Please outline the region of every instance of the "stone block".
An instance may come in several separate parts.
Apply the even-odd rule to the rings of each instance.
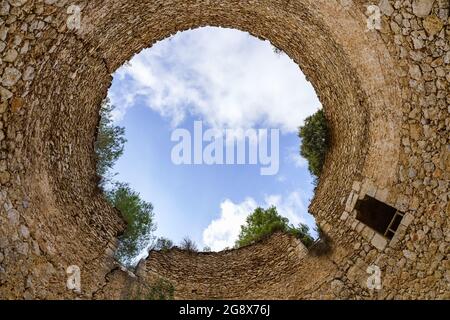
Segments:
[[[385,237],[377,233],[376,233],[373,238],[371,242],[372,245],[379,250],[382,251],[386,248],[388,241]]]
[[[444,23],[436,16],[429,16],[423,20],[423,25],[428,35],[432,37],[433,36],[434,36],[441,31],[444,25]]]
[[[380,201],[386,203],[389,195],[389,190],[387,189],[378,189],[376,192],[375,198]]]
[[[390,247],[395,249],[403,238],[404,238],[406,232],[406,228],[404,225],[400,224],[400,225],[391,241],[390,240],[389,247]]]
[[[342,215],[341,216],[340,220],[345,221],[346,221],[349,216],[349,213],[345,211],[344,211]]]
[[[346,205],[345,211],[350,212],[352,212],[355,206],[358,199],[358,195],[356,192],[352,191],[349,196],[347,200]]]
[[[416,16],[420,17],[424,17],[429,15],[431,12],[435,0],[414,0],[412,4],[413,12]]]
[[[364,239],[370,243],[372,240],[375,234],[375,232],[370,228],[366,226],[362,231],[362,233],[361,234]]]
[[[360,192],[361,188],[361,182],[357,181],[354,181],[352,186],[352,190],[353,190],[358,193]]]
[[[361,233],[365,226],[363,223],[359,222],[358,223],[356,227],[356,231],[359,233]]]
[[[367,179],[363,182],[359,196],[360,199],[365,199],[363,198],[367,195],[371,197],[375,197],[376,191],[377,191],[377,187],[368,179]]]
[[[406,213],[401,222],[401,226],[402,225],[406,227],[408,227],[414,219],[413,215],[409,213]]]
[[[409,197],[405,195],[399,195],[396,202],[395,207],[399,210],[403,212],[404,212],[408,209],[409,205]]]

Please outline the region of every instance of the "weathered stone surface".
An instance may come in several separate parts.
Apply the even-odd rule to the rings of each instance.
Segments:
[[[381,10],[381,12],[388,16],[391,16],[394,12],[395,10],[391,4],[389,0],[381,0],[379,4],[379,6]]]
[[[403,252],[403,256],[404,255],[406,259],[414,261],[418,258],[417,257],[416,253],[412,252],[408,250],[404,250]]]
[[[367,227],[365,227],[362,231],[361,235],[362,235],[365,240],[370,243],[375,235],[375,233],[371,228]]]
[[[24,5],[28,0],[8,0],[11,5],[15,7],[20,7]],[[46,2],[48,2],[47,0]]]
[[[4,88],[0,86],[0,100],[3,101],[10,99],[13,95],[13,93],[5,88]]]
[[[386,248],[387,244],[388,243],[386,238],[376,233],[371,242],[373,246],[377,248],[378,250],[382,251]]]
[[[342,281],[338,280],[333,280],[331,283],[331,290],[337,295],[339,295],[345,287],[345,285]]]
[[[10,209],[7,214],[8,214],[9,223],[13,226],[18,226],[19,224],[20,215],[18,211],[14,209]]]
[[[345,210],[348,212],[352,212],[356,204],[359,195],[355,192],[351,192],[351,193],[348,198],[346,204]]]
[[[19,299],[126,298],[131,283],[148,284],[158,275],[174,280],[179,298],[285,298],[289,299],[376,298],[367,288],[367,266],[379,261],[385,279],[381,298],[417,299],[448,298],[449,263],[446,257],[450,239],[447,224],[449,212],[448,184],[450,168],[448,104],[450,50],[448,28],[448,0],[381,1],[382,30],[367,30],[366,10],[371,1],[294,0],[290,1],[181,1],[91,1],[82,11],[82,27],[75,35],[64,22],[68,6],[81,2],[48,0],[42,1],[0,0],[0,218],[0,298]],[[111,82],[111,73],[141,49],[175,32],[204,25],[226,26],[248,31],[271,41],[286,52],[302,69],[317,91],[329,120],[334,141],[310,210],[333,242],[331,256],[319,257],[304,254],[298,247],[268,241],[245,250],[206,255],[187,255],[183,252],[153,253],[136,276],[116,269],[112,256],[119,235],[125,227],[118,214],[96,192],[93,148],[100,104]],[[375,196],[407,213],[389,246],[363,223],[350,216],[343,223],[340,219],[351,190],[361,195]],[[65,267],[78,264],[82,269],[83,288],[81,296],[60,287],[66,280]]]
[[[343,221],[346,221],[349,216],[349,213],[345,211],[344,210],[343,214],[342,214],[340,219]]]
[[[5,50],[6,46],[6,45],[7,44],[2,41],[0,41],[0,53],[1,53]]]
[[[20,231],[21,236],[26,239],[28,239],[30,235],[30,233],[28,229],[25,225],[21,225],[19,229]]]
[[[0,3],[0,16],[5,16],[9,13],[10,7],[10,5],[8,1],[6,0],[2,0]]]
[[[419,17],[424,17],[430,14],[431,11],[435,0],[413,0],[412,6],[414,14]]]
[[[21,72],[15,68],[7,67],[3,73],[2,77],[1,84],[6,87],[10,87],[16,84],[17,82],[21,77]]]
[[[420,80],[422,77],[422,73],[419,66],[417,65],[412,65],[411,67],[410,65],[409,73],[413,79],[418,80]]]
[[[442,29],[444,25],[444,24],[438,17],[434,16],[429,16],[424,19],[423,24],[424,28],[429,36],[433,36],[440,32]]]
[[[408,214],[405,215],[401,222],[401,224],[407,227],[412,223],[413,219],[414,219],[412,215],[408,213]]]
[[[18,52],[16,50],[12,49],[6,52],[3,58],[3,61],[9,63],[7,62],[11,63],[13,62],[17,59],[18,55]]]
[[[35,75],[35,71],[34,67],[28,66],[23,75],[23,80],[25,81],[29,81],[33,80]]]
[[[24,101],[22,98],[18,97],[17,98],[13,98],[11,102],[11,110],[15,113],[19,112],[19,110],[23,107]]]
[[[145,262],[139,268],[138,274],[146,283],[151,283],[155,276],[154,272],[167,279],[171,282],[177,284],[176,298],[181,299],[191,298],[202,299],[213,297],[220,297],[226,299],[232,299],[242,296],[254,299],[260,295],[254,288],[264,282],[265,292],[268,298],[279,298],[296,295],[296,291],[302,288],[306,289],[326,277],[326,273],[319,269],[314,271],[312,266],[319,262],[313,257],[298,255],[300,245],[300,251],[307,250],[298,240],[282,233],[277,233],[272,237],[252,246],[218,253],[190,253],[177,249],[164,252],[153,251]],[[331,261],[323,261],[326,269],[332,266]],[[188,272],[191,281],[184,280]],[[297,272],[304,269],[305,273]],[[209,286],[203,286],[206,282]]]

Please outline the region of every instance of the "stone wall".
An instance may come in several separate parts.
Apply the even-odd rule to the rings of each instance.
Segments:
[[[176,289],[176,298],[187,299],[230,299],[244,297],[249,299],[262,297],[273,298],[284,298],[295,296],[294,286],[296,282],[291,279],[296,275],[307,253],[306,248],[297,240],[282,234],[278,234],[255,245],[236,250],[214,253],[191,253],[177,249],[166,252],[151,252],[149,257],[139,269],[137,274],[142,275],[145,283],[152,283],[159,277],[169,280]]]
[[[172,284],[175,289],[174,299],[301,299],[330,281],[329,276],[336,268],[329,256],[318,256],[311,254],[299,240],[290,235],[282,233],[276,233],[253,245],[234,250],[230,250],[217,253],[189,252],[176,248],[165,251],[151,251],[149,257],[138,265],[134,275],[117,267],[108,279],[107,284],[98,295],[103,299],[142,299],[161,278]]]
[[[240,297],[237,289],[227,297],[325,298],[449,298],[449,248],[450,94],[449,0],[382,0],[379,4],[382,20],[380,30],[367,30],[367,6],[378,3],[365,0],[213,0],[206,1],[164,0],[0,0],[0,297],[12,299],[33,298],[85,298],[120,297],[126,284],[133,283],[132,277],[122,274],[112,259],[118,235],[125,229],[118,213],[105,202],[96,186],[95,163],[93,148],[100,105],[111,83],[111,73],[141,50],[176,32],[207,25],[236,28],[271,41],[294,59],[314,86],[330,121],[333,142],[311,210],[333,241],[334,253],[323,262],[314,260],[310,266],[324,271],[326,277],[319,276],[311,283],[303,279],[305,271],[303,264],[295,275],[287,274],[289,259],[277,266],[265,259],[258,268],[265,276],[267,285],[240,278],[246,289]],[[393,242],[381,241],[371,229],[354,220],[353,198],[369,193],[403,210],[407,217]],[[153,254],[144,269],[177,281],[179,298],[209,297],[205,288],[193,289],[190,281],[182,282],[179,271],[199,267],[216,256],[200,255],[185,259],[181,252],[170,252],[173,262],[186,260],[186,267],[170,264],[163,268],[166,255]],[[76,295],[66,289],[66,268],[71,265],[79,265],[82,278],[82,293]],[[367,267],[374,264],[380,267],[383,275],[383,291],[370,292],[365,284]],[[238,288],[230,278],[222,282],[204,279],[202,283],[211,288],[213,297],[219,297],[227,286]],[[227,261],[242,253],[221,254],[224,263],[218,263],[217,275],[223,274]],[[81,28],[70,29],[75,11],[75,4],[81,9]],[[249,275],[255,265],[250,261],[241,264],[236,274]],[[281,271],[272,279],[268,268]],[[258,244],[259,252],[271,249]]]

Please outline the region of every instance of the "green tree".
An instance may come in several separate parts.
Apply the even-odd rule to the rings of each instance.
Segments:
[[[300,240],[307,248],[311,247],[314,243],[315,241],[313,237],[311,236],[310,232],[310,228],[305,224],[300,223],[298,227],[289,227],[289,228],[288,232],[292,234]]]
[[[236,243],[236,247],[241,247],[249,245],[258,241],[265,237],[269,236],[278,231],[289,233],[295,236],[305,244],[308,248],[314,241],[313,237],[309,233],[309,227],[301,223],[298,228],[290,225],[288,219],[279,215],[275,206],[268,209],[258,208],[246,219],[246,224],[241,227],[239,238]]]
[[[278,213],[276,207],[272,207],[266,210],[262,208],[257,208],[247,219],[245,225],[241,226],[241,231],[238,239],[236,243],[236,247],[242,247],[256,242],[260,240],[264,237],[272,234],[277,231],[286,231],[288,227],[289,222],[287,218],[281,217]]]
[[[100,178],[100,186],[110,204],[118,209],[127,224],[127,228],[124,234],[120,238],[119,246],[116,255],[117,259],[125,266],[131,266],[134,262],[134,258],[150,245],[152,238],[152,234],[156,229],[152,204],[144,201],[140,198],[139,194],[131,189],[128,184],[113,182],[112,177],[111,170],[116,162],[123,153],[126,141],[125,137],[125,129],[114,124],[112,114],[114,107],[110,102],[109,99],[105,99],[101,105],[97,139],[95,145],[95,149],[97,160],[97,173]]]
[[[95,149],[97,160],[97,174],[100,178],[100,186],[103,188],[107,182],[110,182],[112,177],[110,171],[119,157],[123,154],[124,146],[126,142],[125,135],[125,128],[114,125],[112,114],[114,108],[109,99],[105,99],[102,104],[100,111],[100,122],[99,122],[97,139],[95,145]]]
[[[174,246],[173,241],[169,239],[162,237],[161,237],[157,239],[155,243],[154,250],[161,251],[166,251],[172,249]]]
[[[329,130],[326,118],[323,110],[319,110],[319,111],[305,120],[305,124],[299,130],[299,136],[302,140],[301,149],[301,155],[308,161],[309,167],[309,172],[317,178],[316,183],[322,172],[325,160],[326,154],[328,150],[330,141],[329,136]]]
[[[156,225],[154,219],[153,207],[151,203],[146,202],[141,199],[139,194],[131,189],[128,184],[122,183],[116,183],[112,189],[106,192],[107,199],[112,205],[120,211],[123,218],[127,224],[127,228],[125,232],[120,238],[120,243],[116,255],[119,261],[128,267],[134,262],[133,260],[136,256],[150,245],[152,240],[152,234],[156,229]]]

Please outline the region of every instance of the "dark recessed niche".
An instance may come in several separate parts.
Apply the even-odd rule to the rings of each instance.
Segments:
[[[395,208],[372,197],[367,196],[362,200],[359,199],[355,207],[357,214],[356,218],[360,221],[388,239],[392,239],[398,228],[405,213],[399,211]]]

